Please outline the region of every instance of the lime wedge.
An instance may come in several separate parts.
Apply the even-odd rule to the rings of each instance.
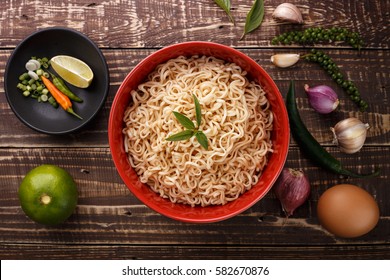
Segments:
[[[74,57],[65,55],[59,55],[51,58],[51,65],[58,75],[67,82],[77,87],[82,88],[86,88],[90,85],[92,81],[94,76],[93,72],[89,66],[84,62]]]

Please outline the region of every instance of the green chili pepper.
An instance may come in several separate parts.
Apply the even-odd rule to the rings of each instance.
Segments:
[[[368,174],[358,174],[348,170],[344,169],[340,161],[336,159],[324,149],[310,133],[304,124],[300,116],[296,105],[295,96],[295,88],[294,81],[291,81],[289,90],[286,99],[286,105],[288,113],[291,131],[295,140],[298,144],[303,152],[312,160],[319,165],[324,168],[335,173],[346,176],[358,178],[369,177],[373,177],[379,175],[379,170],[375,170],[375,172]]]
[[[76,102],[82,102],[84,101],[70,90],[62,79],[54,75],[53,73],[49,72],[52,78],[52,81],[53,83],[58,89],[72,100]]]

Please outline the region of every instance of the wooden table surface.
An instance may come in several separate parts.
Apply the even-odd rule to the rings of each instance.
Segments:
[[[305,0],[289,1],[299,6],[306,23],[302,26],[278,24],[271,17],[274,8],[283,1],[265,1],[265,17],[261,27],[240,41],[246,15],[254,2],[250,0],[232,1],[232,13],[236,20],[236,25],[231,24],[223,11],[211,0],[125,0],[121,1],[105,0],[31,1],[7,0],[0,7],[0,242],[1,259],[204,259],[386,259],[390,257],[390,67],[389,37],[390,0],[331,0],[327,1]],[[244,213],[225,221],[211,224],[191,224],[175,221],[158,214],[141,203],[125,186],[114,167],[109,148],[107,132],[109,112],[116,92],[123,79],[142,59],[164,46],[191,40],[210,41],[234,47],[253,58],[271,75],[285,98],[290,79],[296,80],[297,88],[302,88],[305,83],[326,84],[334,88],[341,98],[341,105],[338,111],[328,115],[320,115],[311,108],[303,90],[297,92],[297,101],[302,118],[315,137],[327,150],[351,169],[370,172],[374,166],[381,167],[381,176],[369,179],[346,179],[316,166],[302,154],[292,137],[286,167],[303,169],[311,180],[312,191],[308,201],[290,218],[285,218],[278,201],[272,192]],[[85,34],[97,44],[106,58],[110,73],[110,91],[104,106],[92,123],[79,132],[64,136],[52,136],[35,132],[21,123],[9,107],[4,92],[4,70],[8,59],[17,44],[34,31],[51,26],[62,26],[72,28]],[[360,57],[357,51],[343,44],[315,45],[326,51],[340,67],[347,77],[354,81],[370,107],[363,114],[318,65],[303,61],[289,69],[277,68],[270,63],[270,55],[281,52],[306,53],[311,47],[270,45],[271,38],[284,31],[315,26],[330,27],[334,26],[345,27],[360,33],[365,42]],[[55,164],[68,170],[77,182],[80,198],[75,212],[62,226],[46,227],[33,222],[25,216],[19,204],[17,192],[23,176],[31,169],[43,163]],[[321,193],[336,183],[350,183],[358,185],[370,192],[379,203],[380,219],[375,229],[360,238],[348,239],[336,237],[320,227],[316,212],[316,206]],[[333,143],[329,127],[347,117],[357,117],[371,126],[365,145],[360,152],[350,155],[343,154]]]

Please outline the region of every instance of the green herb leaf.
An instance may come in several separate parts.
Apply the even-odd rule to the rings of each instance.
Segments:
[[[253,5],[246,18],[246,22],[243,35],[240,39],[241,40],[243,39],[245,35],[253,31],[258,28],[261,24],[263,20],[264,16],[264,0],[255,0]]]
[[[195,105],[196,119],[198,127],[200,126],[201,122],[201,107],[199,102],[196,96],[193,93],[193,97]]]
[[[177,119],[183,126],[184,127],[188,129],[193,130],[195,129],[195,126],[193,122],[188,118],[182,114],[178,112],[174,111],[173,112],[173,113]]]
[[[168,141],[177,141],[186,140],[190,138],[194,135],[195,132],[192,130],[185,130],[178,133],[174,134],[167,138],[165,139]]]
[[[201,131],[197,131],[199,132],[196,132],[195,136],[197,139],[197,140],[201,146],[207,150],[208,150],[208,141],[207,136]]]
[[[178,121],[187,129],[180,132],[172,135],[165,140],[169,141],[178,141],[190,139],[194,134],[201,146],[207,150],[208,148],[208,140],[206,135],[202,131],[198,130],[201,123],[201,107],[199,101],[195,95],[193,95],[194,102],[195,106],[196,120],[198,126],[196,129],[193,122],[188,118],[182,114],[178,112],[174,111],[173,112]]]
[[[233,16],[232,16],[230,11],[231,5],[230,0],[214,0],[215,3],[225,11],[228,16],[230,21],[234,24],[234,20]]]

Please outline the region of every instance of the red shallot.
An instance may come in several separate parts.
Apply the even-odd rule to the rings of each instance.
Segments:
[[[311,106],[318,112],[322,114],[326,114],[331,112],[335,110],[338,106],[339,105],[339,101],[338,97],[336,93],[333,89],[328,86],[324,85],[316,86],[312,88],[309,88],[309,85],[305,84],[304,88],[308,96]]]
[[[284,211],[287,217],[291,216],[296,209],[304,203],[308,198],[310,194],[310,184],[307,176],[303,172],[303,171],[290,168],[284,168],[281,174],[276,182],[274,189],[276,196],[279,200]]]

